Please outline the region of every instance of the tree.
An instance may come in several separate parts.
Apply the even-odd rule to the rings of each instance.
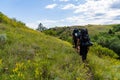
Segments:
[[[42,25],[44,24],[40,23],[38,26],[37,30],[40,31],[46,30],[47,28]]]
[[[109,28],[108,34],[114,34],[114,32],[110,29]]]

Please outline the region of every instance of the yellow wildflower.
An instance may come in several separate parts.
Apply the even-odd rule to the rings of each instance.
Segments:
[[[23,74],[19,72],[18,75],[18,77],[23,77]]]
[[[18,71],[18,67],[17,66],[14,70],[13,68],[13,72],[17,72]]]

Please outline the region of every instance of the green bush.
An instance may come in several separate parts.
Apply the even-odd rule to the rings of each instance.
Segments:
[[[94,54],[98,54],[96,55],[100,57],[107,56],[108,56],[112,58],[117,58],[118,57],[116,53],[113,51],[107,48],[101,46],[95,43],[92,48],[92,50],[91,48],[92,52],[97,52]]]
[[[120,31],[120,24],[115,25],[113,27],[113,31],[117,32]]]
[[[0,45],[2,45],[6,43],[7,39],[6,34],[0,34]]]
[[[120,57],[120,41],[116,41],[116,42],[111,43],[110,48],[110,49],[114,50]]]

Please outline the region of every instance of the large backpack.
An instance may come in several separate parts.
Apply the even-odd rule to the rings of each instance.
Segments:
[[[91,41],[90,40],[89,36],[88,31],[87,29],[81,29],[81,33],[80,42],[80,46],[92,46],[93,45]]]

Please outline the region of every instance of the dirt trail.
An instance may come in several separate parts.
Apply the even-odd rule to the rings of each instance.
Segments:
[[[86,61],[84,62],[83,63],[86,69],[87,68],[88,69],[87,73],[87,77],[88,76],[90,77],[86,80],[94,80],[94,75],[90,66],[89,67],[89,63]],[[76,49],[76,51],[79,55],[80,53],[80,48]]]
[[[94,80],[94,75],[91,68],[88,63],[89,62],[84,62],[85,68],[86,66],[88,68],[87,75],[90,77],[86,80]]]

